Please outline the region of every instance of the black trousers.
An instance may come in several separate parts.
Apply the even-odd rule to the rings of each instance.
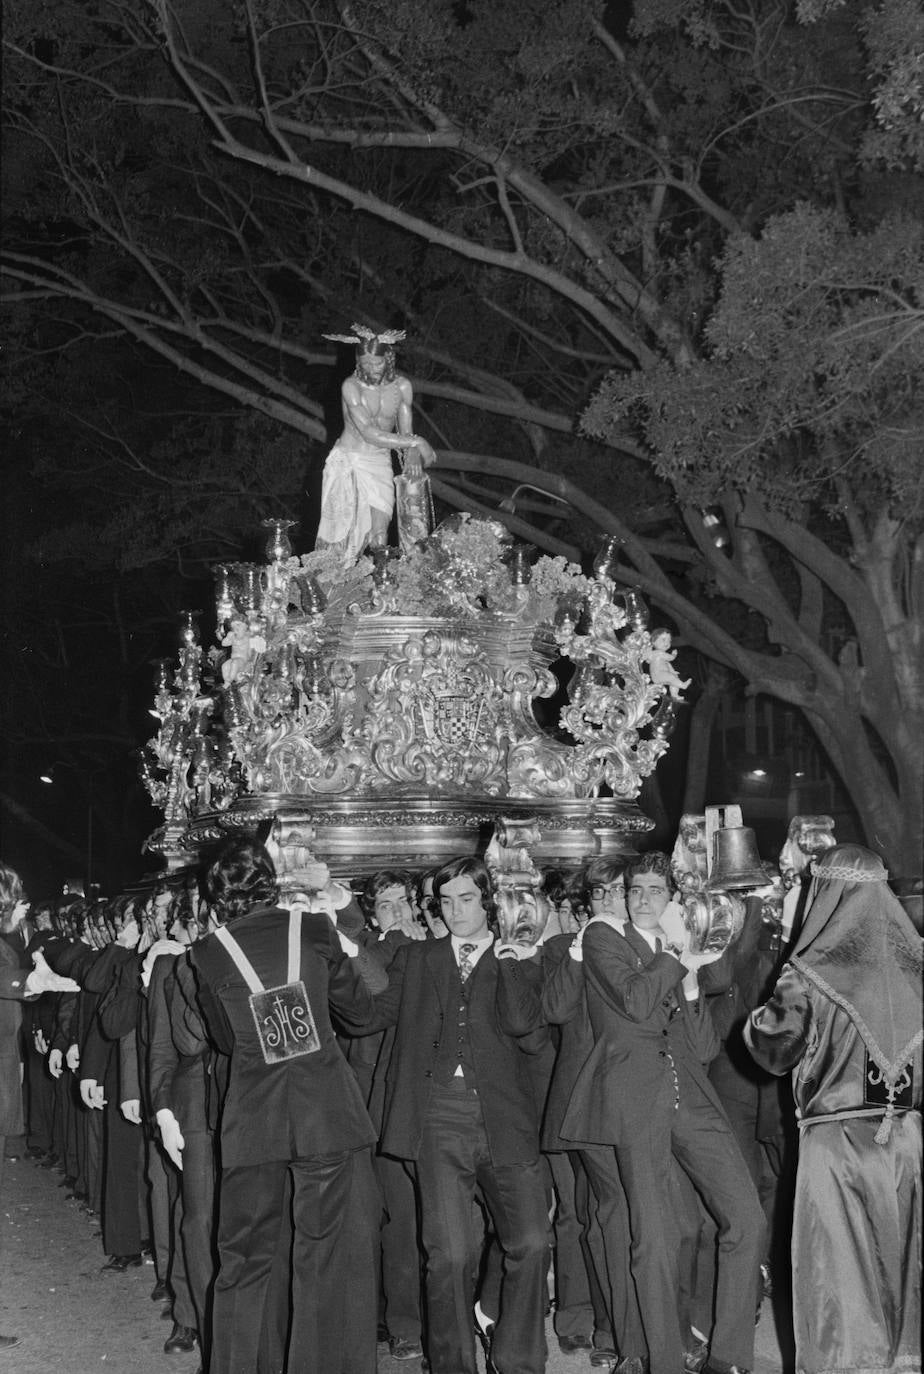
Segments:
[[[203,1354],[203,1365],[207,1367],[212,1290],[217,1268],[217,1257],[214,1228],[215,1162],[212,1132],[186,1131],[183,1158],[183,1169],[180,1175],[180,1233],[187,1281],[195,1318],[192,1323],[200,1333],[200,1344]]]
[[[142,1181],[143,1135],[140,1127],[125,1120],[119,1108],[117,1085],[106,1090],[106,1104],[104,1108],[102,1216],[103,1248],[108,1255],[137,1254],[142,1247]]]
[[[376,1297],[375,1268],[380,1204],[369,1148],[326,1159],[296,1159],[223,1169],[220,1182],[218,1239],[219,1267],[213,1298],[210,1374],[248,1374],[276,1369],[278,1352],[261,1349],[261,1337],[275,1329],[280,1294],[274,1288],[282,1269],[276,1262],[280,1239],[292,1236],[291,1262],[288,1268],[290,1328],[286,1372],[294,1374],[376,1374]],[[291,1182],[291,1223],[286,1213],[286,1195]]]
[[[607,1302],[616,1352],[622,1357],[644,1357],[648,1354],[635,1284],[631,1274],[629,1259],[630,1232],[628,1208],[621,1176],[613,1149],[599,1145],[581,1150],[582,1166],[586,1172],[593,1197],[603,1254],[602,1269],[606,1284]]]
[[[614,1148],[627,1199],[631,1237],[631,1263],[649,1351],[651,1374],[674,1374],[682,1367],[683,1343],[678,1310],[680,1233],[672,1199],[677,1195],[671,1184],[672,1155],[692,1182],[716,1224],[718,1260],[715,1299],[715,1316],[710,1351],[713,1360],[747,1369],[753,1368],[755,1310],[760,1261],[763,1254],[765,1222],[759,1199],[728,1122],[691,1078],[681,1075],[679,1109],[673,1110],[673,1091],[665,1091],[652,1105],[649,1115],[635,1124],[631,1137]]]
[[[421,1339],[421,1270],[418,1238],[417,1195],[413,1174],[407,1162],[384,1155],[376,1155],[374,1160],[376,1175],[382,1197],[383,1208],[380,1238],[381,1307],[385,1325],[390,1336],[417,1342]]]
[[[550,1241],[545,1174],[541,1159],[530,1165],[495,1166],[491,1160],[479,1099],[471,1092],[434,1089],[417,1162],[421,1207],[421,1230],[426,1266],[428,1354],[432,1374],[477,1374],[473,1313],[482,1239],[475,1222],[475,1196],[479,1193],[489,1212],[504,1255],[504,1278],[491,1355],[499,1374],[544,1374],[546,1358],[544,1326]]]

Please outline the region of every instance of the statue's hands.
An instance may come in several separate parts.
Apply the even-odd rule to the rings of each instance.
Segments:
[[[421,478],[424,468],[432,465],[436,460],[436,453],[426,440],[417,435],[413,435],[414,444],[404,450],[404,474],[413,479]]]

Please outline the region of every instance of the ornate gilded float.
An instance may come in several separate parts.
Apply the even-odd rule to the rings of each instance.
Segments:
[[[637,592],[617,589],[604,555],[590,579],[562,558],[531,558],[532,550],[513,544],[499,523],[456,516],[404,554],[378,548],[346,572],[328,551],[293,556],[285,520],[268,521],[267,563],[223,565],[216,570],[216,645],[204,650],[194,612],[183,612],[178,659],[159,662],[154,708],[158,731],[140,753],[140,774],[165,821],[147,841],[173,868],[192,861],[207,845],[275,818],[286,882],[292,883],[309,854],[327,861],[334,873],[358,876],[392,863],[418,870],[485,847],[499,817],[536,816],[539,838],[530,852],[542,864],[574,867],[593,854],[631,853],[652,825],[636,805],[641,784],[667,749],[678,706],[666,683],[652,680],[647,610]]]

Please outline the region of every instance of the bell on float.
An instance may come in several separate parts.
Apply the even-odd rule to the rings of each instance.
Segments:
[[[713,838],[713,862],[710,877],[705,887],[711,892],[763,887],[771,881],[772,875],[762,862],[757,847],[755,832],[752,828],[744,826],[726,826],[715,831]]]

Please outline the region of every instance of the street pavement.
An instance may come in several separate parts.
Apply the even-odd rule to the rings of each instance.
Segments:
[[[171,1324],[160,1317],[160,1305],[149,1300],[155,1272],[147,1265],[120,1275],[99,1272],[104,1259],[97,1225],[72,1201],[66,1201],[60,1174],[23,1159],[5,1162],[0,1193],[0,1334],[19,1335],[20,1344],[0,1354],[0,1374],[181,1374],[195,1374],[199,1367],[198,1354],[164,1354],[162,1348]],[[765,1309],[758,1327],[754,1374],[782,1374],[784,1366],[771,1312]],[[591,1367],[585,1354],[564,1356],[559,1350],[550,1319],[548,1326],[549,1357],[546,1374],[590,1374]],[[419,1374],[420,1361],[393,1361],[385,1347],[379,1347],[379,1374]]]

